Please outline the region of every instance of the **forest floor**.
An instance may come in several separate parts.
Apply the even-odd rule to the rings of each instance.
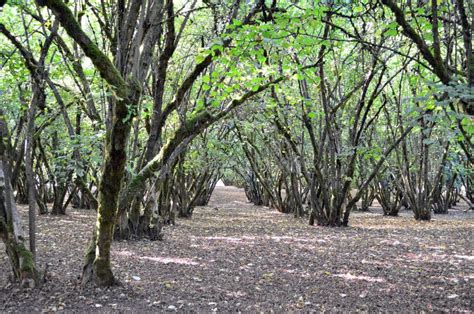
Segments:
[[[44,216],[38,219],[38,263],[43,266],[48,262],[48,281],[38,290],[21,289],[16,285],[9,284],[7,278],[10,270],[4,247],[0,243],[0,312],[46,312],[61,311],[94,312],[127,311],[134,312],[169,311],[227,312],[232,311],[254,312],[259,311],[378,311],[403,312],[422,311],[474,312],[474,246],[473,241],[474,213],[454,210],[447,215],[436,215],[431,222],[416,222],[408,210],[399,217],[383,217],[379,209],[375,208],[369,213],[354,213],[348,228],[328,228],[308,226],[306,220],[299,220],[267,208],[253,206],[246,201],[243,191],[233,187],[217,187],[208,207],[197,208],[192,219],[178,220],[176,226],[166,228],[164,241],[115,242],[113,246],[113,260],[114,272],[123,285],[107,289],[95,288],[81,289],[78,281],[84,249],[94,224],[94,211],[72,209],[63,217]]]

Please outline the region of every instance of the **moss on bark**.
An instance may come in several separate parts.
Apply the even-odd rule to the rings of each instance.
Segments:
[[[6,248],[6,252],[9,257],[10,262],[15,280],[20,282],[23,285],[37,286],[39,283],[38,274],[35,261],[32,253],[27,249],[23,243],[15,241],[12,237],[5,239],[5,233],[3,237]]]

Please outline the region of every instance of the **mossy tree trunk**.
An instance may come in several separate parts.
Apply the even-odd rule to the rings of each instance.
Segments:
[[[25,170],[28,188],[29,218],[29,236],[30,250],[34,258],[36,255],[36,197],[37,191],[36,193],[35,175],[33,169],[34,136],[35,128],[35,120],[37,108],[43,106],[46,100],[46,96],[44,92],[44,85],[42,79],[34,79],[33,88],[33,95],[28,112],[28,117],[26,141],[25,162]]]
[[[2,113],[0,109],[0,236],[5,246],[7,255],[9,258],[10,264],[12,268],[14,280],[20,281],[24,285],[32,285],[38,283],[38,279],[35,261],[32,253],[28,249],[25,244],[25,238],[22,227],[21,220],[14,201],[13,191],[11,185],[9,162],[5,152],[6,142],[8,136],[6,123],[1,119]]]
[[[90,59],[102,77],[111,86],[112,94],[112,107],[111,126],[107,134],[103,169],[99,187],[99,196],[96,229],[87,250],[83,272],[83,283],[94,282],[99,285],[108,286],[116,283],[110,264],[110,254],[112,238],[117,212],[118,199],[125,168],[127,144],[131,128],[131,121],[135,113],[135,106],[139,98],[140,88],[135,79],[129,79],[127,83],[121,74],[110,60],[85,33],[66,4],[59,0],[49,0],[45,1],[37,1],[39,5],[48,7],[58,19],[68,34],[81,48]]]
[[[126,150],[130,129],[130,122],[124,122],[128,114],[127,104],[124,100],[123,104],[117,105],[113,118],[113,128],[107,140],[105,155],[105,162],[99,186],[99,205],[97,215],[97,227],[94,251],[96,252],[94,261],[86,260],[86,264],[84,276],[85,281],[93,280],[100,285],[111,285],[115,283],[110,264],[110,253],[113,231],[116,218],[118,197],[124,172],[126,159]]]

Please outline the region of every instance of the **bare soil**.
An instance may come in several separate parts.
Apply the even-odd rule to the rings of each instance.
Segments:
[[[237,311],[249,312],[262,311],[384,311],[407,312],[418,311],[473,312],[474,254],[474,213],[452,209],[448,215],[436,215],[431,222],[416,222],[408,210],[399,217],[384,217],[377,207],[369,213],[354,213],[348,228],[328,228],[308,226],[306,220],[299,220],[268,208],[253,206],[246,201],[243,191],[233,187],[217,187],[208,207],[197,208],[192,219],[178,220],[177,225],[165,228],[165,241],[138,241],[116,242],[113,246],[113,270],[122,285],[110,288],[81,288],[79,284],[83,251],[92,230],[95,212],[71,209],[64,217],[43,216],[38,218],[38,263],[43,267],[48,263],[48,281],[39,289],[24,289],[8,282],[9,266],[4,247],[0,243],[0,312],[51,312],[55,311],[96,312],[216,311],[220,312]]]

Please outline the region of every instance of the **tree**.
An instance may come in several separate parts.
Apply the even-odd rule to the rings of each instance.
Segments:
[[[34,256],[25,244],[25,237],[23,231],[21,219],[17,210],[14,198],[10,175],[10,162],[6,156],[7,142],[9,136],[7,125],[3,118],[3,113],[0,109],[0,232],[13,272],[14,279],[21,281],[22,285],[29,285],[38,283],[38,275]]]

